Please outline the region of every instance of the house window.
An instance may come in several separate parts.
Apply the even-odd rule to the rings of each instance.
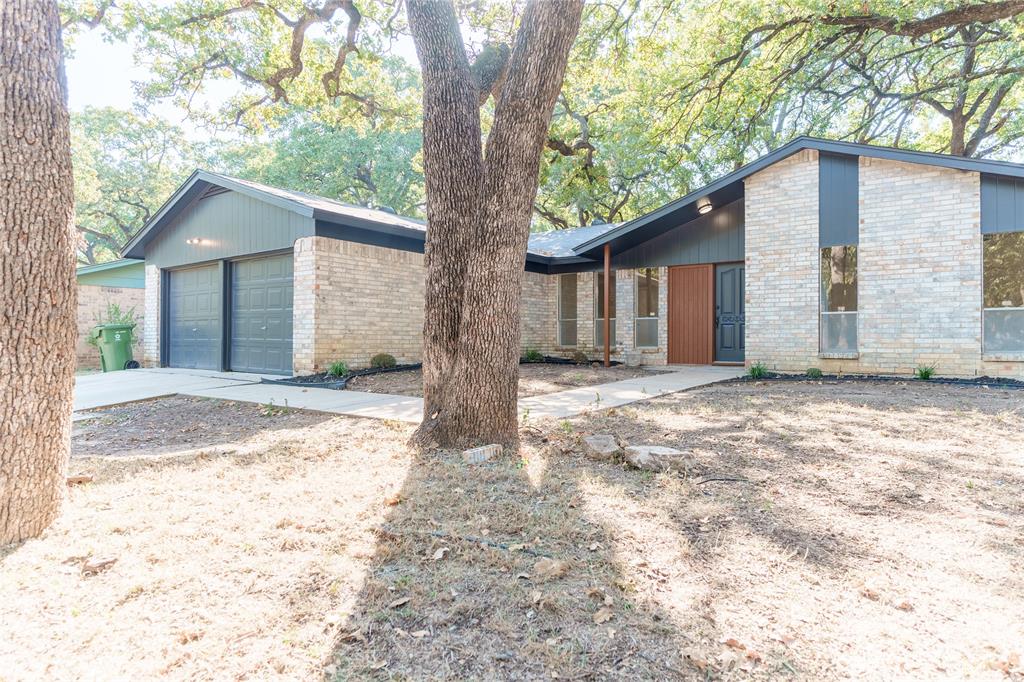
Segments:
[[[983,344],[985,352],[1024,352],[1024,232],[991,233],[984,236],[984,335]]]
[[[604,347],[604,272],[598,272],[594,278],[596,290],[595,297],[595,346]],[[616,345],[616,331],[615,327],[616,319],[616,293],[615,289],[616,275],[612,270],[610,280],[610,309],[611,313],[610,324],[610,345]]]
[[[558,277],[558,345],[563,346],[577,346],[577,274],[563,274]]]
[[[821,295],[820,350],[824,353],[851,353],[857,351],[857,247],[852,245],[826,247],[821,249]]]
[[[659,286],[658,268],[645,268],[637,271],[636,276],[636,313],[635,330],[636,336],[635,343],[636,347],[658,347],[658,326],[659,308],[658,304]]]

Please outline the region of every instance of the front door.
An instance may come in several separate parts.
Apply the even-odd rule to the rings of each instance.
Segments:
[[[715,287],[715,362],[744,362],[745,309],[744,304],[744,263],[716,265]]]
[[[712,362],[713,342],[712,338],[714,273],[712,265],[670,266],[668,273],[668,363],[673,364],[708,364]]]

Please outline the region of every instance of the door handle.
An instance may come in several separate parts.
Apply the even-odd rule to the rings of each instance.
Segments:
[[[194,332],[198,332],[198,328],[194,328],[190,331]]]
[[[267,328],[266,326],[262,326],[261,329],[261,331],[265,331]]]

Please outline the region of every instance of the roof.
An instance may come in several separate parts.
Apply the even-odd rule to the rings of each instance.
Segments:
[[[576,255],[572,248],[581,242],[595,238],[618,226],[619,224],[602,223],[601,224],[569,229],[553,230],[544,232],[530,233],[528,252],[554,258],[572,257]]]
[[[128,267],[143,265],[144,261],[132,258],[124,258],[103,263],[81,266],[76,269],[76,276],[78,276]]]
[[[144,247],[189,204],[200,197],[212,186],[239,192],[307,217],[328,222],[338,222],[376,231],[425,241],[426,223],[419,219],[402,216],[388,211],[352,205],[316,195],[275,187],[252,181],[203,170],[197,168],[142,228],[129,241],[122,250],[123,255],[138,258],[144,257]],[[595,237],[616,226],[610,223],[573,229],[531,234],[528,251],[532,261],[546,263],[555,258],[580,259],[573,254],[572,247],[583,240]]]
[[[971,158],[935,153],[906,150],[888,147],[801,136],[783,146],[696,190],[647,214],[621,224],[594,237],[580,242],[573,247],[573,252],[579,256],[596,257],[603,246],[610,243],[615,252],[635,245],[697,217],[696,203],[700,198],[709,197],[716,208],[742,196],[742,181],[749,176],[805,149],[813,149],[821,152],[861,156],[1013,177],[1024,178],[1024,164]]]

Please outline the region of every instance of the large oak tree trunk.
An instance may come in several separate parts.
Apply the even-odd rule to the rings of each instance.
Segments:
[[[507,65],[483,159],[479,154],[479,132],[472,138],[447,137],[459,131],[479,131],[479,110],[465,103],[479,100],[476,82],[465,83],[468,65],[451,4],[428,0],[408,1],[410,24],[423,70],[424,88],[424,148],[428,219],[427,303],[424,333],[425,414],[417,437],[423,445],[454,446],[482,442],[514,443],[517,439],[517,399],[521,287],[533,202],[536,195],[541,154],[570,51],[579,28],[583,0],[533,0],[526,6]],[[430,300],[441,290],[447,296],[442,300]]]
[[[0,482],[0,545],[37,536],[57,517],[65,488],[75,357],[76,328],[75,319],[76,297],[72,181],[68,119],[59,16],[56,2],[41,0],[4,0],[0,5],[0,256]]]

